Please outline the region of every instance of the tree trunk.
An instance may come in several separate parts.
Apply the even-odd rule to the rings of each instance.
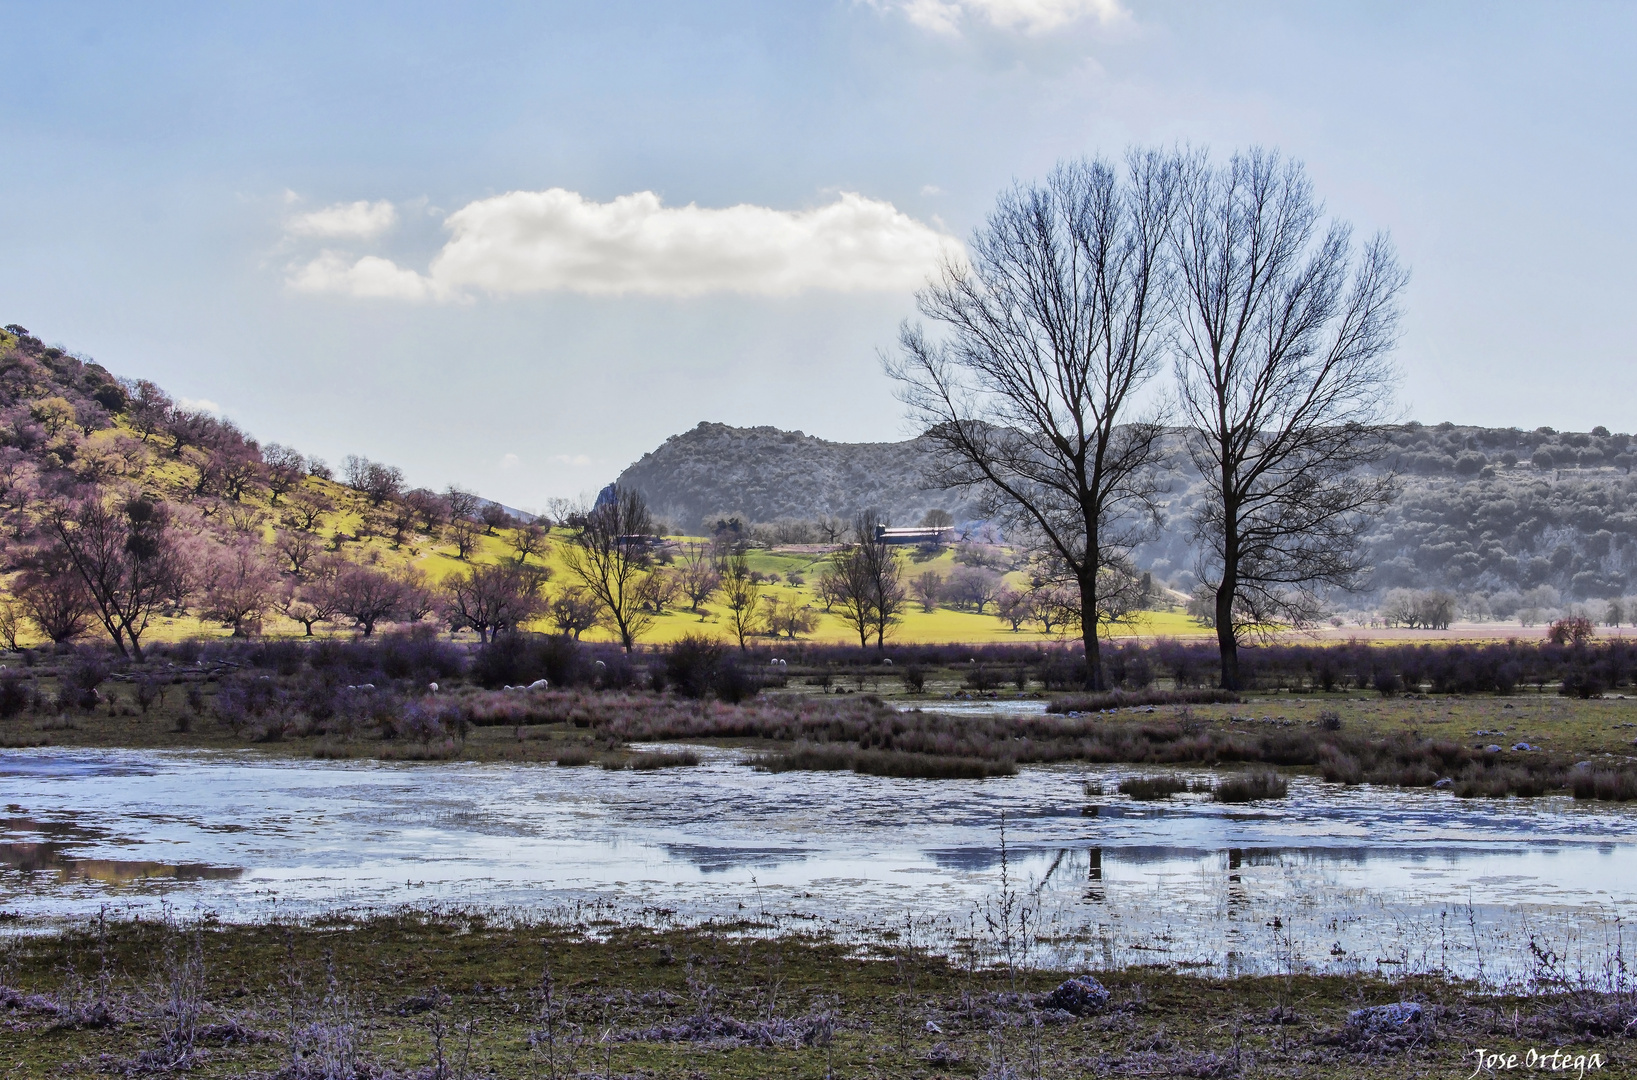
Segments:
[[[1094,692],[1104,689],[1100,658],[1100,643],[1095,619],[1083,621],[1082,634],[1084,646],[1086,670],[1084,683],[1086,690]]]
[[[1216,594],[1216,628],[1219,645],[1221,669],[1220,688],[1227,690],[1239,690],[1239,674],[1236,636],[1233,619],[1233,602],[1237,587],[1236,581],[1224,574],[1224,579]]]

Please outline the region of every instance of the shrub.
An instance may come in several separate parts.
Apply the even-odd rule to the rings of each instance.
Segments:
[[[1160,775],[1162,776],[1128,778],[1119,782],[1118,791],[1137,801],[1154,801],[1166,799],[1172,795],[1188,790],[1189,786],[1188,782],[1174,775]]]
[[[1404,687],[1403,681],[1398,674],[1386,669],[1378,668],[1372,675],[1372,686],[1384,697],[1390,697],[1399,693]]]
[[[1224,781],[1216,786],[1212,794],[1213,801],[1221,803],[1242,803],[1261,800],[1285,798],[1288,791],[1288,784],[1281,776],[1269,770],[1262,770]]]
[[[688,767],[700,765],[700,759],[697,753],[689,751],[679,752],[646,752],[633,755],[630,761],[630,767],[634,770],[652,770],[676,767]]]
[[[686,635],[669,649],[665,657],[664,670],[667,683],[677,693],[692,699],[703,699],[714,685],[724,662],[724,651],[720,642],[702,635]]]
[[[588,765],[592,762],[593,756],[588,748],[581,746],[574,746],[558,751],[553,759],[556,765],[560,767],[578,767]]]
[[[1332,732],[1341,730],[1343,725],[1339,712],[1331,709],[1320,710],[1318,718],[1318,725],[1322,730]]]
[[[991,691],[1001,686],[1001,680],[999,676],[980,664],[969,671],[963,679],[963,685],[971,689],[982,691]]]
[[[926,676],[924,668],[917,664],[912,664],[905,669],[902,678],[907,692],[919,694],[924,691]]]
[[[1637,771],[1627,770],[1604,770],[1576,769],[1573,773],[1570,786],[1574,797],[1579,800],[1637,801]]]
[[[30,694],[24,680],[15,673],[9,671],[0,676],[0,719],[11,719],[24,711],[30,700]]]
[[[1156,705],[1237,703],[1242,700],[1236,692],[1212,688],[1168,690],[1149,689],[1133,692],[1116,690],[1099,693],[1067,695],[1048,704],[1047,712],[1058,714],[1073,712],[1097,712],[1110,709]]]
[[[763,689],[759,677],[746,672],[730,659],[722,667],[717,675],[714,687],[717,698],[725,703],[738,704],[755,696]]]
[[[526,685],[543,678],[556,688],[577,685],[587,675],[579,645],[566,637],[513,633],[500,634],[480,649],[472,664],[472,678],[486,689],[497,689],[505,685]]]

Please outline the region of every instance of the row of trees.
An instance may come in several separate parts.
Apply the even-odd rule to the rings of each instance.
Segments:
[[[1384,359],[1394,343],[1405,276],[1384,235],[1356,246],[1347,224],[1325,218],[1301,165],[1257,149],[1217,164],[1203,151],[1132,150],[1121,167],[1103,160],[1065,161],[1042,182],[1007,191],[970,243],[970,261],[950,260],[918,296],[919,310],[942,334],[905,323],[898,355],[885,364],[936,454],[931,483],[970,492],[1037,556],[1038,575],[1072,589],[1080,600],[1088,687],[1102,687],[1098,628],[1116,614],[1133,573],[1130,551],[1157,529],[1164,432],[1180,420],[1187,452],[1206,487],[1193,523],[1204,580],[1213,596],[1223,687],[1238,688],[1238,644],[1245,631],[1279,622],[1308,623],[1322,610],[1325,589],[1356,587],[1364,567],[1357,541],[1368,520],[1394,490],[1392,473],[1361,468],[1379,458],[1394,375]],[[1170,387],[1155,385],[1169,365]]]

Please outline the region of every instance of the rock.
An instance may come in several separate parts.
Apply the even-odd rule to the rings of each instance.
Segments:
[[[1527,752],[1538,751],[1540,748],[1523,741],[1521,741],[1512,745],[1511,749],[1514,751],[1520,751]]]
[[[929,1020],[925,1024],[925,1028],[926,1032],[934,1034],[942,1034],[942,1029],[935,1021]]]
[[[1348,1014],[1347,1024],[1351,1027],[1365,1031],[1392,1031],[1421,1022],[1423,1014],[1421,1005],[1414,1002],[1401,1001],[1391,1004],[1354,1010]]]
[[[1048,1025],[1072,1022],[1076,1018],[1074,1014],[1062,1009],[1052,1008],[1045,1008],[1039,1012],[1038,1017],[1041,1022]]]
[[[1494,744],[1490,744],[1484,747],[1484,751],[1487,753],[1498,753],[1502,751],[1502,747]]]
[[[1042,1003],[1047,1009],[1059,1009],[1077,1016],[1082,1016],[1099,1010],[1106,1006],[1110,998],[1110,992],[1090,974],[1073,977],[1059,985]]]
[[[1453,785],[1453,780],[1449,777],[1444,777],[1437,780],[1432,786],[1439,789],[1446,788]]]

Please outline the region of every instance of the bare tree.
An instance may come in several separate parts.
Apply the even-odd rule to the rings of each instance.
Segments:
[[[91,598],[65,550],[59,546],[35,553],[28,558],[16,584],[16,594],[25,615],[53,644],[67,641],[84,633],[90,624],[94,609]]]
[[[241,538],[231,545],[217,548],[201,572],[203,603],[200,613],[202,617],[214,619],[231,628],[234,637],[245,637],[259,630],[264,612],[272,605],[277,593],[278,576],[275,568],[268,562],[263,545],[249,538]]]
[[[336,613],[351,618],[366,638],[371,636],[378,623],[391,620],[399,613],[403,602],[403,587],[401,582],[391,574],[372,567],[353,564],[340,571],[332,586]]]
[[[320,566],[309,581],[291,586],[275,603],[276,609],[286,617],[304,626],[305,636],[312,637],[314,624],[332,620],[339,611],[339,600],[334,585],[339,568],[333,562]]]
[[[520,564],[526,562],[530,556],[538,556],[544,558],[549,549],[549,535],[546,529],[536,522],[530,522],[520,525],[513,531],[510,542]]]
[[[9,651],[18,651],[18,635],[28,614],[22,603],[16,596],[0,595],[0,644]]]
[[[875,634],[878,650],[883,649],[885,637],[899,621],[906,595],[902,579],[902,568],[895,551],[879,534],[887,526],[872,509],[859,514],[852,526],[853,541],[832,555],[831,567],[822,575],[820,585],[821,594],[831,597],[833,606],[840,606],[842,619],[860,634],[861,647],[866,646],[871,634]]]
[[[948,599],[958,604],[970,606],[977,614],[982,615],[986,606],[995,600],[1003,585],[1003,576],[995,572],[978,566],[960,566],[951,572],[947,580],[946,593]]]
[[[497,503],[490,502],[483,505],[479,513],[479,520],[484,524],[487,535],[495,535],[496,529],[509,525],[514,521],[504,507]]]
[[[794,598],[770,595],[763,598],[764,616],[768,633],[774,637],[783,637],[792,640],[803,634],[810,633],[816,626],[816,619],[809,608],[801,604]]]
[[[404,494],[404,501],[419,518],[422,531],[434,535],[442,526],[449,514],[449,507],[445,498],[425,488],[414,488]]]
[[[282,496],[301,484],[306,475],[306,458],[300,452],[277,443],[270,443],[263,449],[264,480],[269,492],[269,502],[276,504]]]
[[[1033,617],[1032,599],[1028,593],[1015,591],[1009,587],[1002,587],[995,597],[996,611],[997,617],[1008,624],[1014,633],[1020,630],[1022,624]]]
[[[450,485],[446,490],[444,497],[451,518],[463,518],[476,520],[480,512],[481,501],[477,495],[455,485]]]
[[[935,570],[928,569],[914,578],[910,585],[910,593],[922,606],[924,612],[929,613],[935,611],[944,589],[944,578]]]
[[[343,475],[347,484],[368,497],[373,505],[379,505],[386,500],[398,497],[403,483],[403,474],[401,470],[357,455],[348,455],[343,462]]]
[[[678,574],[674,569],[655,568],[647,580],[645,592],[646,602],[651,610],[656,614],[663,614],[667,608],[674,604],[681,591],[681,584]]]
[[[323,541],[314,533],[297,530],[279,529],[275,531],[274,547],[289,566],[290,573],[299,579],[305,575],[308,564],[323,551]]]
[[[737,554],[730,557],[723,566],[720,587],[728,614],[729,625],[742,651],[746,649],[747,639],[756,629],[758,603],[762,587],[758,576],[751,571],[746,554]]]
[[[97,490],[83,499],[52,503],[43,515],[47,530],[59,541],[93,601],[97,616],[121,653],[142,661],[140,638],[161,606],[184,591],[180,585],[187,576],[182,550],[170,532],[168,506],[140,496],[121,500]]]
[[[844,543],[848,535],[849,523],[841,516],[829,514],[824,514],[815,519],[814,526],[824,544],[835,545]]]
[[[721,584],[721,576],[712,546],[696,541],[685,543],[681,557],[676,564],[682,593],[690,602],[690,610],[698,614],[699,607],[713,596]]]
[[[1364,470],[1384,449],[1378,428],[1387,418],[1395,376],[1385,357],[1396,341],[1400,295],[1408,279],[1385,236],[1375,236],[1357,253],[1345,222],[1320,223],[1323,211],[1299,162],[1283,162],[1276,152],[1252,150],[1217,168],[1201,152],[1186,160],[1172,241],[1179,282],[1176,379],[1183,412],[1195,432],[1188,449],[1207,487],[1194,527],[1204,549],[1200,576],[1214,591],[1223,688],[1239,688],[1238,644],[1246,629],[1278,623],[1309,625],[1319,610],[1322,589],[1355,587],[1363,569],[1358,540],[1371,515],[1392,495],[1396,479],[1389,473]]]
[[[306,488],[298,488],[290,494],[282,520],[292,528],[307,531],[315,530],[323,515],[335,509],[335,501],[322,492]]]
[[[540,593],[545,577],[533,569],[513,564],[497,564],[475,567],[463,574],[453,574],[443,582],[444,610],[452,627],[467,627],[478,631],[481,641],[487,642],[491,633],[498,633],[515,628],[539,615],[542,607]]]
[[[582,587],[564,587],[550,600],[548,613],[552,623],[563,636],[571,635],[578,641],[583,632],[595,626],[599,617],[598,605]]]
[[[164,430],[174,405],[173,401],[155,384],[147,380],[139,380],[130,387],[130,397],[126,415],[132,426],[138,433],[145,444],[154,433]]]
[[[446,534],[450,542],[455,548],[457,558],[465,561],[478,545],[482,530],[479,524],[468,517],[454,516],[451,520]]]
[[[923,316],[942,325],[948,336],[936,342],[908,323],[901,331],[901,356],[887,365],[912,416],[924,423],[935,457],[929,484],[973,491],[1012,534],[1037,552],[1049,553],[1070,570],[1085,610],[1096,610],[1101,567],[1122,557],[1157,526],[1155,466],[1161,450],[1159,418],[1137,416],[1145,388],[1159,369],[1164,335],[1166,280],[1165,242],[1177,192],[1175,157],[1155,151],[1131,151],[1123,171],[1101,160],[1062,162],[1041,185],[1020,186],[1002,195],[986,226],[973,235],[971,267],[951,262],[917,297]],[[1100,689],[1103,678],[1095,620],[1085,620],[1085,685]]]
[[[652,625],[652,614],[647,607],[647,583],[652,570],[652,524],[643,496],[634,489],[614,487],[606,498],[600,498],[594,506],[570,515],[570,541],[563,549],[563,561],[587,594],[598,604],[603,617],[629,653],[637,638]]]

